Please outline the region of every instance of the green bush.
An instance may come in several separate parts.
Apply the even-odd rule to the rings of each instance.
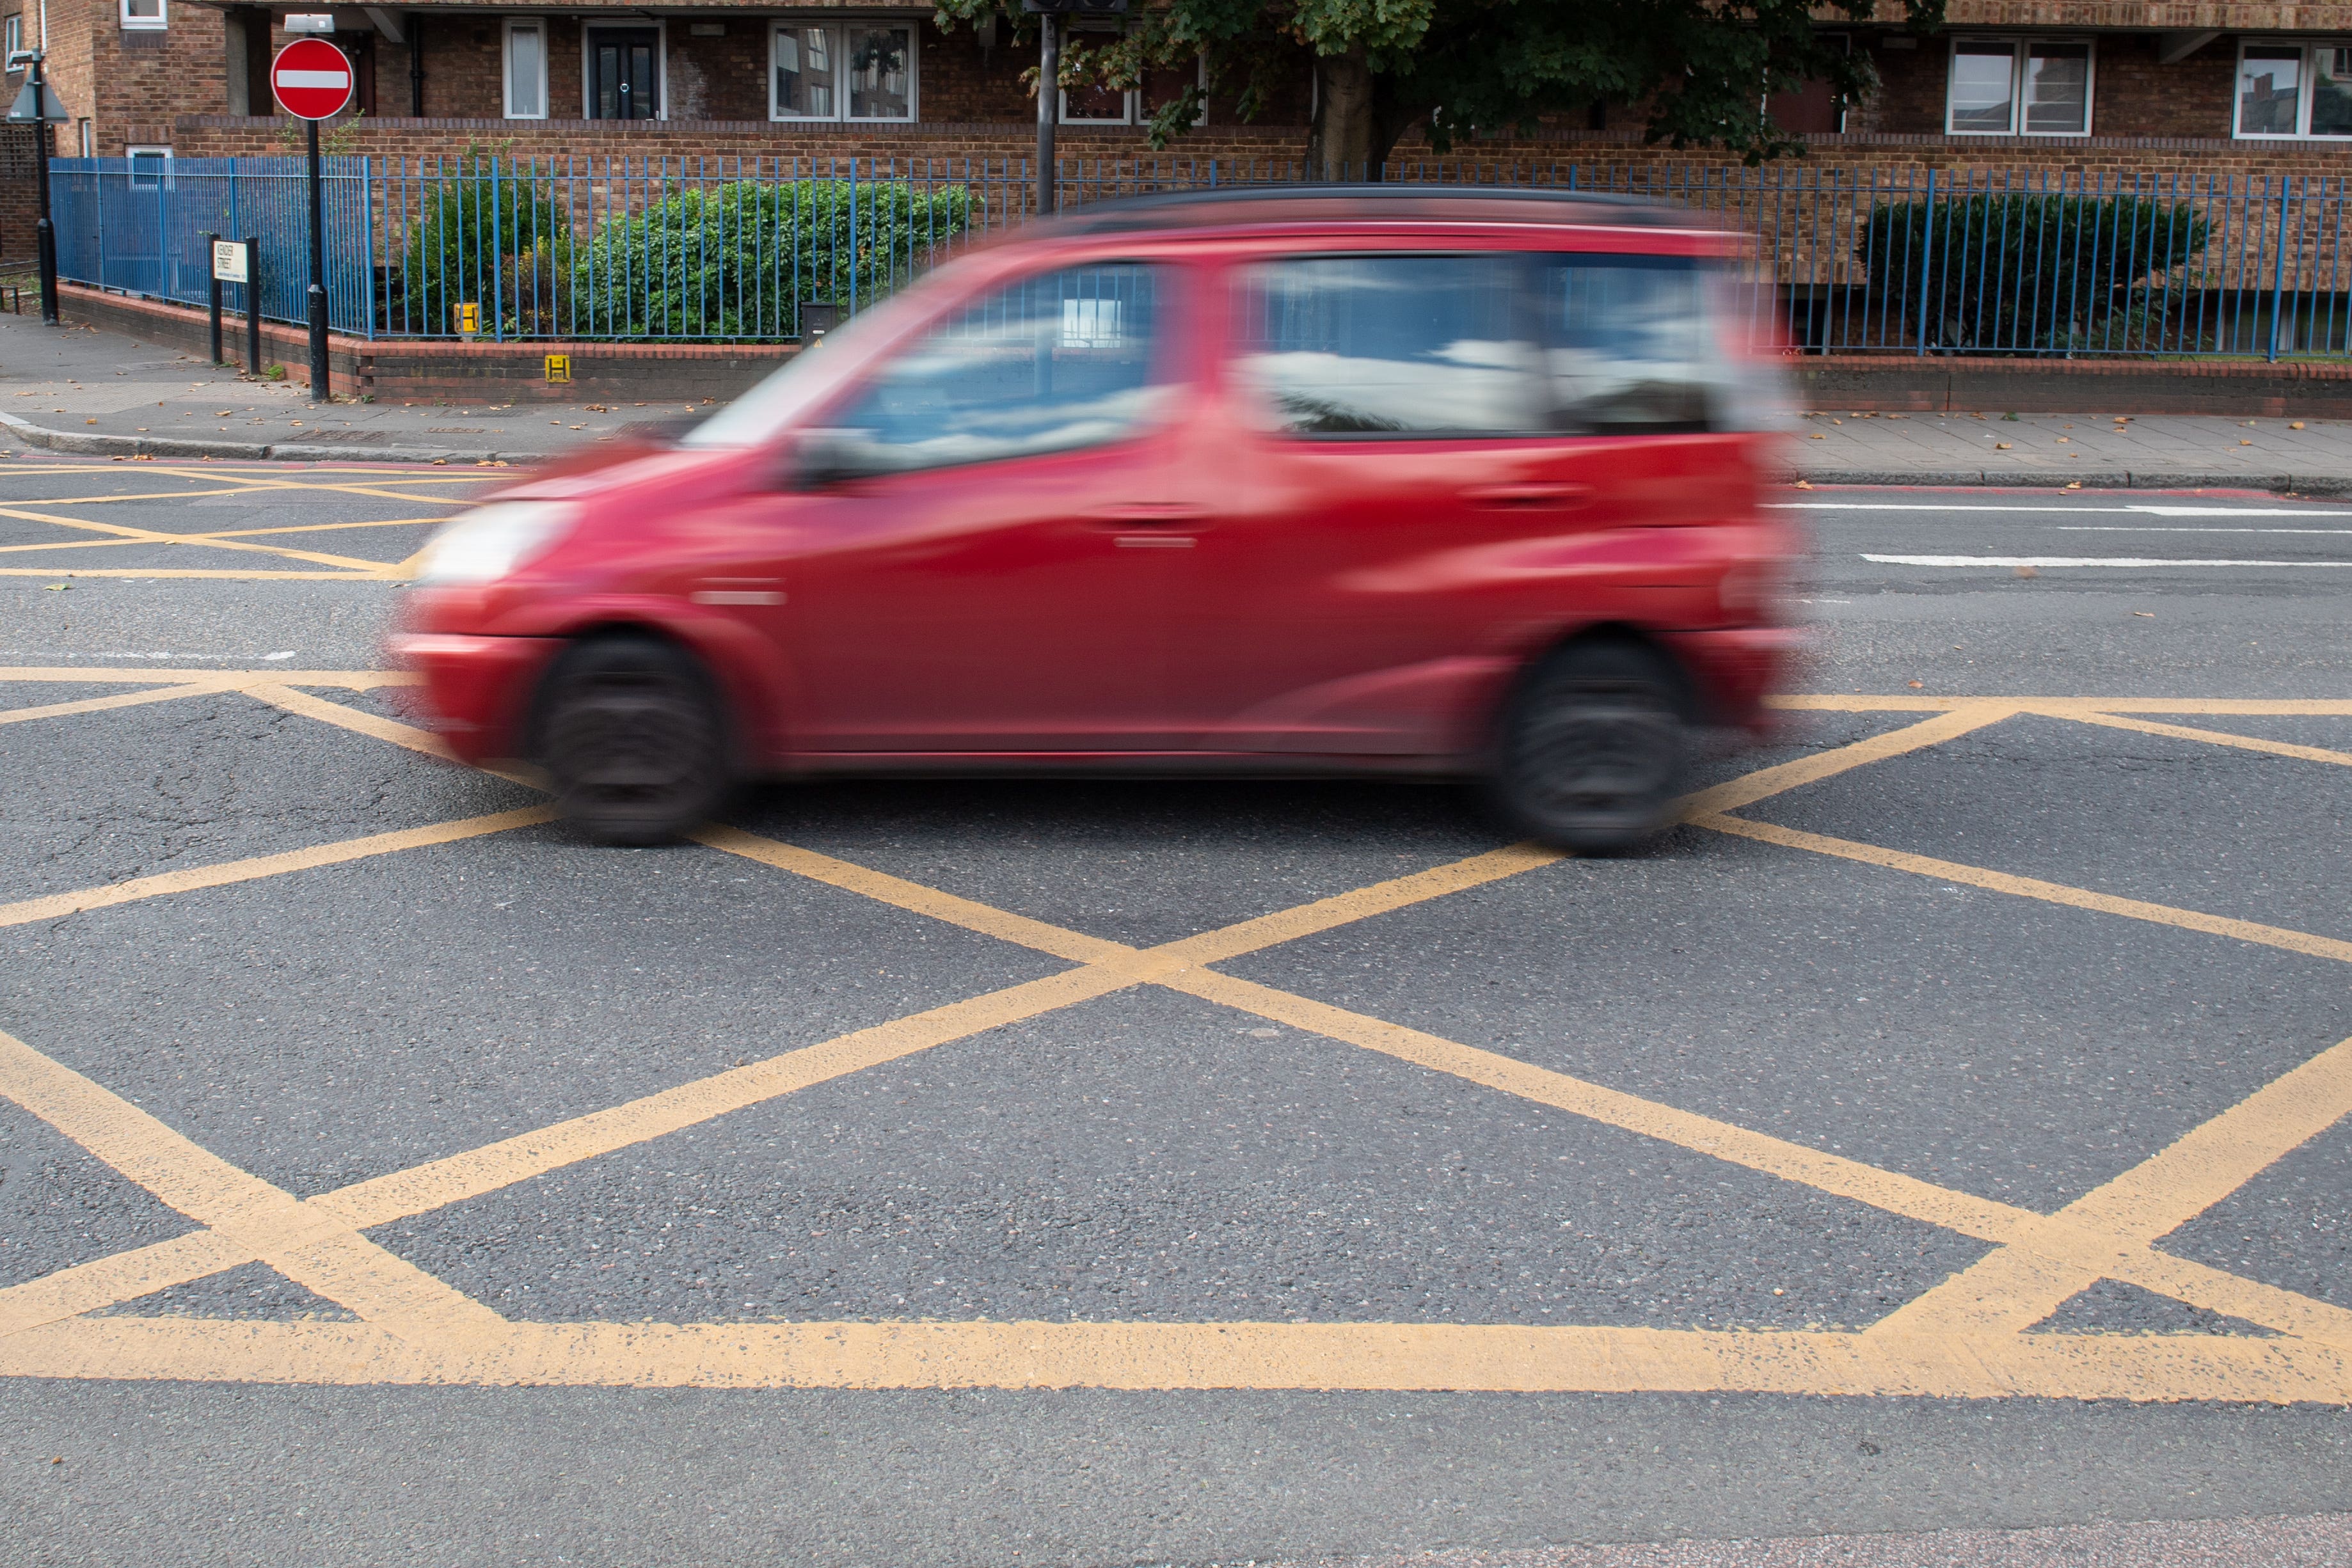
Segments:
[[[527,172],[501,165],[494,180],[492,160],[469,152],[457,159],[455,173],[434,178],[425,192],[421,216],[411,231],[394,308],[413,329],[439,334],[457,330],[452,308],[467,302],[480,306],[480,329],[486,334],[501,326],[509,334],[554,331],[561,324],[551,318],[559,282],[570,270],[572,244],[569,228],[556,204],[541,198]]]
[[[642,339],[689,336],[759,340],[796,336],[802,300],[865,301],[887,292],[922,264],[931,247],[961,235],[971,221],[969,191],[960,185],[925,189],[900,182],[810,180],[781,183],[733,183],[686,192],[632,215],[608,219],[574,256],[571,300],[582,332]]]
[[[1950,350],[2017,350],[2150,347],[2163,333],[2162,310],[2144,286],[2189,264],[2203,250],[2211,227],[2189,206],[2132,198],[1985,193],[1940,202],[1892,202],[1873,211],[1859,246],[1874,296],[1892,324],[1898,313],[1914,337],[1925,323],[1927,345]]]

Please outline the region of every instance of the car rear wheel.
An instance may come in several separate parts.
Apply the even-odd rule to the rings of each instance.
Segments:
[[[1549,656],[1528,677],[1504,717],[1491,784],[1498,806],[1517,829],[1556,847],[1585,853],[1613,853],[1637,848],[1664,826],[1685,773],[1691,741],[1683,685],[1674,666],[1651,649],[1632,643],[1595,642],[1570,645]]]
[[[564,653],[550,674],[541,712],[539,748],[564,815],[599,843],[642,845],[669,841],[703,822],[723,800],[730,781],[723,716],[709,679],[692,657],[673,644],[645,635],[610,635],[582,642]]]

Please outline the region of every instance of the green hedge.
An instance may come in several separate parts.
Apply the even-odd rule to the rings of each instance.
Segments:
[[[2209,242],[2211,225],[2189,206],[2127,197],[1986,194],[1934,202],[1889,203],[1873,211],[1857,248],[1864,261],[1874,296],[1891,321],[1898,313],[1915,336],[1924,322],[1929,347],[1981,350],[2065,349],[2079,346],[2132,348],[2158,329],[2145,285],[2190,263]]]
[[[445,333],[457,329],[451,308],[463,302],[479,305],[481,331],[491,332],[498,313],[509,333],[546,330],[558,284],[570,268],[571,234],[555,204],[539,198],[530,181],[509,176],[492,181],[488,158],[467,155],[459,160],[457,177],[436,181],[408,241],[392,321],[425,331]]]
[[[922,264],[932,247],[963,233],[971,221],[970,193],[961,186],[922,188],[899,182],[809,181],[782,183],[733,183],[679,194],[631,216],[608,219],[573,256],[570,303],[579,331],[640,339],[693,336],[759,340],[796,337],[802,300],[864,301],[890,291]]]

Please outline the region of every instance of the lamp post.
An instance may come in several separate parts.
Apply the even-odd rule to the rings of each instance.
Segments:
[[[1040,26],[1040,61],[1037,102],[1036,157],[1036,205],[1039,217],[1049,215],[1058,209],[1058,174],[1055,147],[1060,104],[1059,86],[1061,42],[1060,16],[1066,14],[1097,16],[1125,16],[1131,0],[1021,0],[1024,13],[1038,16]]]
[[[59,319],[56,241],[51,212],[49,125],[69,119],[59,99],[45,81],[42,50],[26,50],[12,56],[7,63],[13,67],[22,60],[29,64],[27,78],[6,118],[9,123],[29,123],[37,127],[36,154],[37,199],[37,244],[42,320],[56,325]]]

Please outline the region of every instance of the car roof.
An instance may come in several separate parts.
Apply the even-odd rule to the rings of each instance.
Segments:
[[[1093,235],[1213,225],[1315,222],[1481,221],[1583,226],[1695,227],[1690,215],[1637,197],[1594,193],[1509,187],[1377,183],[1290,183],[1172,192],[1090,203],[1056,219],[1054,225],[1063,235]]]

